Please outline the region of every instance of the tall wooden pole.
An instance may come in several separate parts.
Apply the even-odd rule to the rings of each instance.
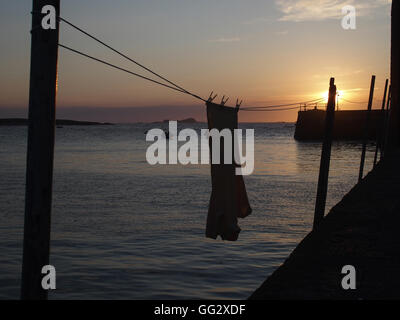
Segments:
[[[377,162],[378,158],[378,154],[379,148],[381,151],[381,155],[382,155],[384,131],[385,123],[385,107],[389,80],[387,78],[385,82],[384,96],[383,96],[380,121],[378,122],[377,131],[376,142],[376,146],[374,160],[373,166],[375,169]]]
[[[360,165],[359,174],[359,182],[362,180],[363,176],[366,152],[366,146],[368,141],[369,129],[369,125],[371,114],[373,99],[375,85],[375,81],[376,77],[374,74],[371,79],[371,81],[369,99],[367,112],[365,126],[364,138],[362,146],[362,152]]]
[[[320,223],[324,217],[326,202],[328,186],[329,171],[330,163],[332,140],[334,121],[335,111],[336,91],[336,87],[334,83],[334,78],[331,78],[330,81],[329,96],[326,113],[325,128],[325,134],[322,149],[318,186],[314,218],[313,228],[315,229]]]
[[[56,28],[45,29],[42,24],[42,20],[47,14],[41,14],[43,7],[51,5],[59,16],[60,0],[33,0],[31,48],[30,92],[29,96],[29,119],[26,182],[25,216],[24,231],[23,254],[21,293],[21,299],[47,299],[47,291],[43,290],[41,283],[43,275],[41,273],[42,267],[49,264],[50,238],[50,227],[52,188],[56,98],[59,27],[58,19],[56,19]]]
[[[387,98],[385,114],[384,135],[383,142],[380,158],[381,160],[385,157],[387,149],[388,143],[389,130],[390,116],[391,93],[391,85],[389,85],[388,100]]]
[[[392,24],[391,28],[392,32],[391,37],[391,96],[390,119],[389,128],[388,143],[386,152],[389,152],[394,149],[400,147],[400,104],[399,106],[400,99],[399,95],[400,85],[400,0],[392,0]]]

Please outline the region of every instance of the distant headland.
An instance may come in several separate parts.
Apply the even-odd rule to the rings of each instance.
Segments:
[[[176,121],[179,123],[197,123],[197,121],[193,118],[186,118],[188,119],[178,120]],[[162,122],[167,123],[171,120],[165,120]]]
[[[56,125],[59,126],[79,126],[100,125],[112,125],[112,123],[91,122],[89,121],[81,121],[71,120],[57,119],[56,121]],[[0,119],[0,126],[27,126],[28,124],[28,119],[18,118],[7,118],[5,119]]]
[[[169,119],[161,121],[156,121],[152,123],[169,123],[169,121],[177,121],[179,123],[198,123],[198,121],[197,121],[193,118],[185,118],[187,119],[179,120],[169,120]]]

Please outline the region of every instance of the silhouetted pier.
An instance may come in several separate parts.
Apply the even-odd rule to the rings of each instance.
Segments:
[[[333,130],[333,140],[363,140],[365,133],[365,125],[367,121],[368,110],[343,110],[335,112],[335,120]],[[296,126],[295,135],[295,139],[300,141],[315,140],[322,140],[324,136],[325,120],[326,111],[322,110],[309,110],[305,111],[299,111]],[[371,110],[368,129],[368,139],[376,139],[376,137],[381,120],[382,112],[381,110]]]
[[[383,160],[332,209],[315,230],[306,236],[289,257],[252,295],[250,299],[400,299],[400,239],[398,230],[400,222],[400,151]],[[344,290],[340,284],[345,274],[340,273],[344,265],[353,265],[356,270],[356,290]]]

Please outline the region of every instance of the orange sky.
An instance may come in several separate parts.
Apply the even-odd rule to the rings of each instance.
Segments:
[[[371,74],[377,75],[374,107],[380,107],[385,79],[389,76],[390,48],[390,1],[378,0],[352,1],[357,9],[357,30],[344,30],[341,26],[341,8],[347,1],[317,0],[311,7],[308,0],[243,1],[237,0],[205,1],[200,4],[195,1],[166,1],[152,0],[144,2],[117,0],[111,5],[108,1],[84,2],[72,0],[62,2],[62,15],[141,62],[197,94],[207,98],[212,90],[220,95],[229,96],[231,105],[239,96],[245,106],[257,106],[303,101],[323,97],[327,91],[330,77],[334,77],[342,98],[362,102],[367,101]],[[194,98],[143,81],[132,76],[74,55],[60,49],[58,105],[59,109],[68,108],[92,107],[94,112],[99,107],[119,109],[125,107],[190,106],[200,105]],[[1,43],[8,43],[0,53],[0,117],[10,116],[10,108],[25,109],[28,101],[30,1],[1,2]],[[62,24],[60,42],[140,73],[146,73]],[[240,113],[240,121],[296,121],[297,110],[272,113]],[[142,109],[143,117],[133,116],[125,121],[140,121],[157,117],[153,108]],[[366,108],[365,105],[351,104],[338,100],[342,109]],[[4,30],[13,30],[12,37]]]

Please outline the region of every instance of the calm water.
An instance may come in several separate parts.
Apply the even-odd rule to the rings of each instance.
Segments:
[[[321,143],[298,143],[293,140],[294,124],[270,124],[242,125],[241,128],[255,128],[255,172],[245,180],[253,212],[248,218],[239,221],[242,229],[238,242],[232,243],[207,239],[203,236],[211,187],[209,166],[149,166],[144,158],[148,144],[143,133],[151,126],[142,124],[91,127],[66,127],[57,129],[55,158],[51,261],[57,271],[57,289],[50,294],[50,299],[146,299],[247,298],[284,260],[297,244],[311,230],[321,147]],[[0,298],[18,298],[21,272],[26,144],[26,127],[0,127]],[[355,143],[335,143],[333,148],[328,200],[329,209],[357,182],[360,153],[360,146]],[[365,171],[370,169],[373,156],[370,145]]]

